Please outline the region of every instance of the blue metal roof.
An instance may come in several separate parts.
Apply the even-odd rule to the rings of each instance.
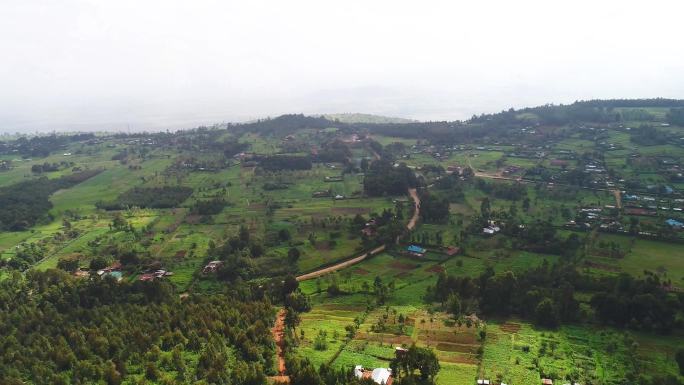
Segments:
[[[407,247],[407,249],[409,252],[420,253],[425,253],[426,250],[425,249],[415,245],[411,245]]]

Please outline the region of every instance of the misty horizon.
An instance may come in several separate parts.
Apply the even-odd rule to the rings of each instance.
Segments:
[[[535,1],[456,4],[438,1],[425,8],[409,2],[346,2],[323,4],[306,0],[285,4],[262,1],[244,3],[204,2],[192,5],[179,2],[90,2],[8,1],[0,5],[5,21],[0,27],[0,43],[6,56],[0,65],[0,133],[66,131],[117,131],[172,130],[228,122],[241,122],[284,114],[364,113],[425,121],[462,120],[478,114],[545,104],[568,104],[577,100],[623,98],[684,98],[684,53],[661,37],[678,35],[677,16],[683,5],[665,0],[644,9],[636,2],[580,2],[570,7],[558,7]]]

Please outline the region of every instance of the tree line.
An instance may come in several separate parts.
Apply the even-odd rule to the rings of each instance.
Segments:
[[[486,315],[503,316],[515,315],[529,319],[542,326],[555,327],[562,323],[577,322],[595,322],[620,327],[628,327],[638,330],[650,330],[666,333],[684,324],[676,320],[676,313],[684,309],[684,295],[669,293],[656,275],[650,274],[641,279],[625,274],[601,277],[579,273],[573,264],[558,264],[550,265],[545,261],[540,266],[517,274],[509,271],[497,273],[490,267],[477,278],[453,276],[441,272],[435,285],[428,289],[426,299],[439,302],[456,316],[476,311]],[[583,310],[575,295],[578,291],[593,293],[589,302],[592,312]]]
[[[103,170],[87,170],[54,179],[49,179],[45,177],[24,181],[8,186],[0,188],[0,231],[23,231],[33,226],[41,220],[49,216],[49,211],[53,206],[48,197],[58,190],[69,188],[96,175]]]
[[[115,201],[99,201],[95,204],[97,208],[107,210],[122,210],[130,207],[149,208],[155,208],[157,209],[178,207],[183,202],[193,194],[193,188],[182,186],[164,186],[160,187],[135,187],[119,195]]]
[[[181,300],[170,283],[154,282],[117,283],[111,279],[78,280],[56,269],[45,272],[30,271],[25,277],[16,274],[0,283],[0,327],[3,331],[3,338],[0,342],[0,369],[3,384],[106,384],[110,385],[147,383],[174,384],[266,384],[266,375],[272,373],[274,350],[269,328],[275,313],[266,298],[245,288],[235,292],[202,296],[195,294]]]

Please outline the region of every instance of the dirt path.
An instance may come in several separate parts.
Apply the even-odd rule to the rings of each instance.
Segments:
[[[615,197],[616,203],[616,207],[619,209],[623,208],[622,207],[621,194],[620,190],[616,189],[612,191]]]
[[[417,192],[415,188],[412,188],[408,190],[409,194],[413,200],[414,201],[415,209],[414,213],[407,225],[407,229],[409,230],[413,230],[414,229],[420,214],[420,200],[418,196]]]
[[[386,246],[382,245],[374,249],[369,252],[356,257],[334,265],[309,273],[301,275],[296,277],[297,281],[302,281],[312,279],[344,268],[355,264],[360,262],[365,259],[369,256],[384,251],[385,247]]]
[[[278,375],[270,378],[277,382],[289,382],[289,376],[286,375],[286,371],[283,347],[284,341],[285,318],[286,314],[286,310],[282,307],[278,312],[273,328],[271,329],[272,335],[276,345],[276,353],[278,364]]]

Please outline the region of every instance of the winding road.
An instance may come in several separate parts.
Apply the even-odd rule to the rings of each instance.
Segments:
[[[303,281],[319,277],[326,274],[342,269],[360,262],[364,260],[368,257],[376,254],[385,250],[385,246],[383,245],[370,251],[353,258],[328,267],[324,268],[305,274],[296,277],[297,281]],[[415,188],[410,188],[408,192],[414,202],[415,209],[413,215],[406,226],[409,231],[414,229],[417,223],[420,213],[420,200]]]
[[[284,356],[284,334],[286,310],[282,307],[277,314],[274,326],[271,330],[276,346],[276,352],[278,364],[278,375],[269,378],[278,383],[289,383],[290,379],[286,372],[286,368]],[[325,268],[324,268],[305,274],[296,277],[297,281],[303,281],[319,277],[332,272],[342,269],[360,262],[369,257],[385,250],[385,244],[356,257]],[[415,209],[413,215],[406,226],[409,231],[414,229],[417,223],[420,213],[420,199],[415,188],[410,188],[408,192],[414,202]]]

